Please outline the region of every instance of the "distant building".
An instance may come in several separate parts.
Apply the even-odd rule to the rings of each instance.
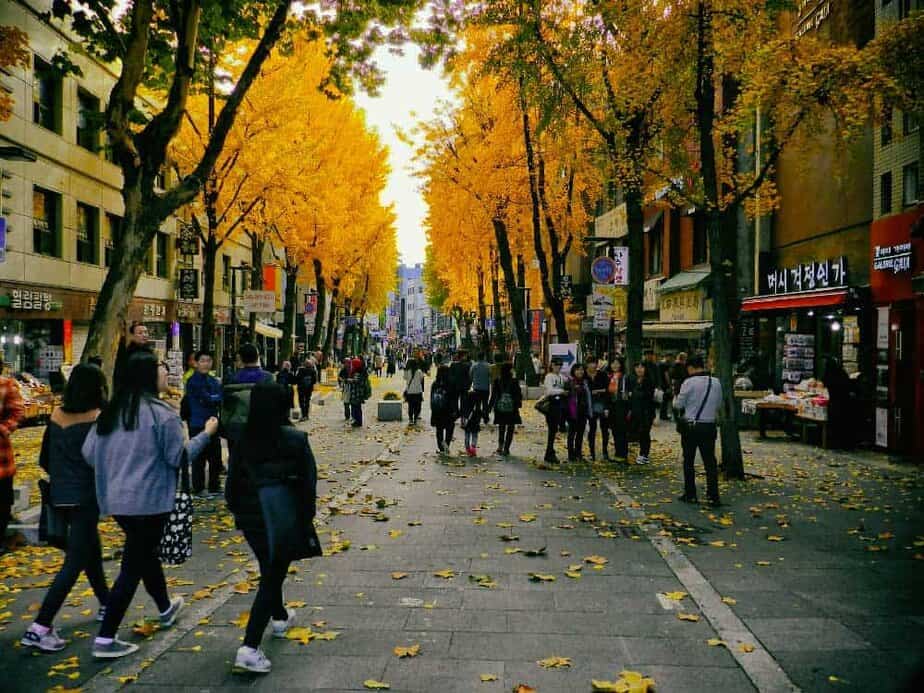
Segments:
[[[398,290],[389,294],[385,328],[389,336],[393,341],[411,345],[430,347],[436,330],[439,313],[428,304],[424,283],[422,263],[417,263],[412,266],[401,264],[398,269]]]

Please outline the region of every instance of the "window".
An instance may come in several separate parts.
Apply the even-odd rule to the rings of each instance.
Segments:
[[[60,134],[61,88],[61,80],[54,72],[50,64],[46,62],[36,55],[34,59],[33,104],[33,122],[45,128]]]
[[[168,234],[158,231],[155,238],[156,271],[156,275],[161,278],[167,278],[169,269],[168,264],[168,242],[169,238]]]
[[[226,292],[230,293],[231,283],[231,258],[227,255],[222,255],[222,290]]]
[[[155,188],[162,190],[166,190],[166,180],[165,169],[162,167],[158,172],[155,179]]]
[[[112,263],[114,248],[116,244],[120,242],[121,234],[121,229],[122,219],[117,215],[106,213],[106,221],[108,229],[107,237],[105,243],[104,258],[105,266],[110,267]]]
[[[97,209],[88,205],[77,203],[76,258],[79,263],[98,264],[98,231],[99,213]]]
[[[910,135],[919,130],[919,125],[913,114],[905,112],[902,113],[903,131],[903,135]]]
[[[889,171],[880,175],[880,215],[884,215],[890,213],[892,210],[892,173]]]
[[[649,276],[662,274],[663,229],[663,215],[660,215],[652,228],[648,233],[648,239],[649,243],[648,252],[648,264],[647,273]]]
[[[117,163],[116,160],[114,150],[113,152],[112,140],[108,133],[104,133],[105,141],[104,148],[104,156],[106,160],[111,163]]]
[[[914,162],[903,167],[903,205],[907,206],[917,203],[919,199],[919,166],[918,162]]]
[[[696,213],[693,218],[694,223],[693,236],[693,247],[692,258],[694,266],[706,263],[709,259],[708,248],[708,236],[705,215],[701,213]]]
[[[898,7],[899,19],[903,19],[909,16],[913,6],[913,0],[899,0]]]
[[[60,253],[59,237],[60,233],[60,212],[61,196],[55,193],[37,187],[33,189],[33,252],[44,255],[59,257]]]
[[[893,134],[892,122],[893,118],[893,111],[891,107],[887,107],[883,116],[883,121],[880,130],[881,146],[886,146],[891,143]]]
[[[82,89],[78,89],[77,137],[77,144],[93,153],[99,151],[100,107],[100,100]]]

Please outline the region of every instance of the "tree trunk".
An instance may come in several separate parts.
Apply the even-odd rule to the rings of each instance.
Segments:
[[[327,322],[327,326],[323,350],[323,354],[326,359],[329,359],[332,353],[333,337],[337,319],[335,303],[339,295],[339,289],[340,279],[336,277],[333,281],[333,286],[331,294],[330,310]]]
[[[217,246],[215,237],[210,234],[201,239],[203,243],[203,300],[200,347],[203,351],[212,352],[214,343],[215,325],[215,305],[214,294],[216,274]],[[220,363],[220,355],[215,353],[215,360]]]
[[[298,288],[297,284],[298,274],[298,266],[291,261],[288,253],[286,253],[286,284],[283,317],[283,336],[279,359],[280,365],[283,360],[291,360],[295,353],[296,313],[298,298]]]
[[[478,282],[477,293],[478,294],[479,334],[480,348],[482,352],[486,354],[489,348],[489,342],[487,330],[487,313],[484,270],[480,264],[477,269]]]
[[[318,258],[313,258],[313,265],[315,276],[315,284],[317,295],[317,300],[314,320],[315,320],[313,333],[308,340],[308,348],[311,352],[317,350],[324,325],[324,320],[326,309],[327,298],[326,293],[326,287],[323,275],[322,261]]]
[[[744,479],[743,460],[737,424],[734,390],[728,278],[734,274],[734,263],[729,267],[725,261],[726,255],[723,249],[724,235],[724,221],[719,202],[719,185],[714,137],[715,109],[714,52],[711,2],[700,0],[697,13],[697,76],[696,97],[701,163],[701,174],[704,186],[713,292],[713,342],[715,349],[715,372],[722,384],[723,400],[720,416],[720,426],[722,446],[722,463],[727,478]]]
[[[494,315],[494,338],[497,351],[506,355],[506,347],[504,329],[504,320],[502,311],[499,287],[497,256],[496,250],[492,244],[491,251],[491,285]]]
[[[562,251],[559,241],[558,231],[547,200],[545,180],[545,162],[541,152],[538,157],[538,170],[537,189],[540,205],[544,215],[546,231],[548,237],[551,260],[551,285],[553,300],[549,305],[555,323],[559,343],[569,343],[569,338],[563,298],[560,291],[561,278],[565,272],[565,263],[570,247],[570,238]]]
[[[523,293],[517,289],[516,276],[509,244],[506,222],[496,215],[492,220],[498,251],[499,262],[502,269],[511,307],[512,319],[517,342],[518,357],[517,370],[518,377],[525,380],[529,383],[535,383],[536,377],[531,360],[529,335],[524,319]]]
[[[250,290],[263,290],[263,255],[265,243],[265,237],[260,233],[251,231],[247,231],[251,247],[251,273]],[[249,320],[248,325],[250,334],[250,338],[255,344],[256,340],[256,327],[257,317],[256,313],[251,311],[249,314]]]
[[[644,234],[643,197],[640,189],[626,188],[625,199],[627,214],[629,261],[629,282],[627,300],[626,343],[626,355],[630,373],[633,365],[641,361],[642,353],[643,292],[644,274]]]

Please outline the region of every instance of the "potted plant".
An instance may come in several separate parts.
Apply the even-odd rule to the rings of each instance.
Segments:
[[[402,396],[396,392],[391,391],[385,393],[382,399],[377,404],[377,417],[379,421],[403,421],[403,405]]]

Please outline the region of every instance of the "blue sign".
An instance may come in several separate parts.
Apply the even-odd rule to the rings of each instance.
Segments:
[[[0,263],[5,262],[6,250],[6,243],[7,221],[5,217],[0,217]],[[0,203],[2,203],[2,198],[0,198]]]
[[[594,281],[601,284],[612,284],[616,273],[616,264],[612,258],[604,256],[595,259],[591,266],[591,274]]]

